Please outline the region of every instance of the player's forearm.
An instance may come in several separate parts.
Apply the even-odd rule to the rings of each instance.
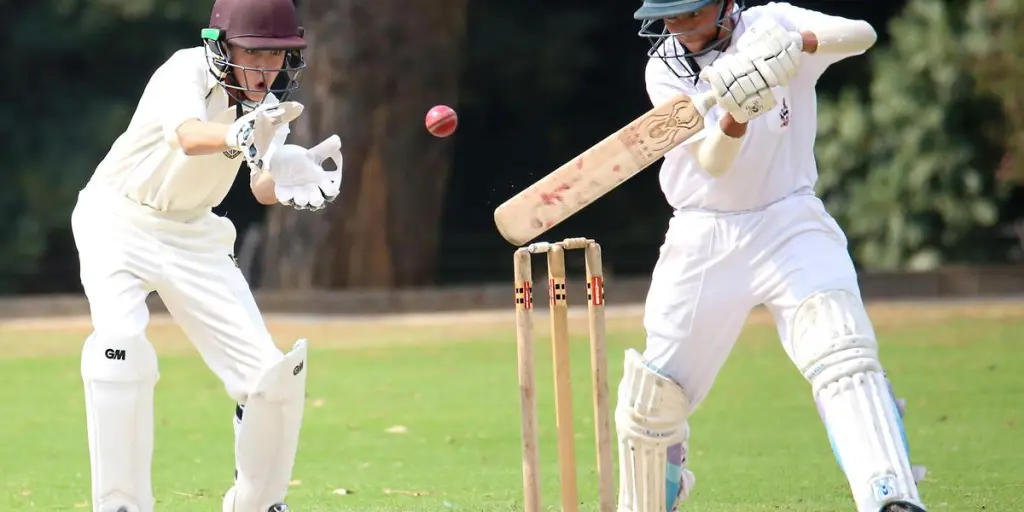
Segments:
[[[184,153],[189,156],[213,154],[223,152],[230,149],[226,142],[229,125],[220,123],[206,122],[194,119],[186,121],[179,126],[176,131],[179,145]]]
[[[726,113],[719,122],[719,128],[724,134],[732,138],[739,138],[746,134],[748,124],[738,122],[731,114]]]
[[[719,177],[725,174],[732,166],[742,146],[742,136],[746,133],[747,123],[739,123],[728,113],[723,116],[721,120],[710,128],[705,139],[701,141],[697,154],[698,163],[712,176]]]
[[[250,187],[253,195],[260,204],[265,205],[272,205],[278,202],[275,191],[275,182],[269,173],[265,172],[258,172],[250,177]]]
[[[800,32],[803,42],[803,52],[812,54],[817,52],[828,53],[847,53],[852,54],[861,53],[872,47],[877,39],[877,33],[869,23],[859,20],[851,20],[841,19],[837,20],[833,18],[819,26],[806,27]]]

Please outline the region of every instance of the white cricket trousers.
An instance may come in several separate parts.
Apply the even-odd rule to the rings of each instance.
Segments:
[[[145,300],[155,290],[173,318],[196,348],[207,365],[223,383],[228,394],[242,405],[262,371],[283,358],[283,354],[272,341],[246,280],[234,261],[235,228],[227,218],[219,217],[207,209],[193,212],[161,213],[127,199],[93,182],[81,192],[72,216],[72,228],[80,259],[82,284],[89,303],[94,336],[107,339],[144,338],[150,315]]]
[[[784,348],[792,361],[790,327],[797,305],[816,292],[831,289],[843,289],[860,296],[855,268],[848,253],[846,236],[816,196],[805,194],[788,197],[762,210],[732,213],[693,211],[677,211],[671,221],[654,270],[645,306],[644,323],[647,335],[644,359],[681,385],[694,408],[704,400],[739,336],[751,310],[763,303],[773,316]]]

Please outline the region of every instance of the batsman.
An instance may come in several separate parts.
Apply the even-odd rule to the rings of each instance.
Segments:
[[[713,93],[716,101],[704,114],[704,130],[667,153],[660,170],[661,189],[674,211],[655,267],[645,306],[646,346],[642,353],[627,350],[615,417],[620,449],[619,512],[663,512],[676,510],[691,492],[696,478],[687,468],[690,417],[707,396],[754,306],[764,305],[773,316],[783,348],[809,384],[836,459],[847,478],[857,512],[921,512],[926,510],[916,485],[923,472],[911,465],[902,416],[879,358],[879,345],[864,306],[845,235],[814,192],[818,172],[813,153],[816,131],[816,82],[831,64],[865,52],[876,42],[876,33],[868,23],[825,14],[776,1],[746,9],[741,0],[645,0],[633,17],[642,22],[639,35],[651,42],[645,84],[652,104],[659,105],[679,94]]]
[[[80,261],[81,282],[89,302],[93,330],[82,348],[81,371],[85,389],[86,423],[91,464],[91,507],[94,512],[154,512],[151,472],[154,443],[154,389],[159,377],[157,355],[145,332],[150,319],[146,299],[154,290],[234,402],[232,418],[235,432],[234,481],[223,497],[223,512],[287,512],[285,499],[298,447],[308,369],[306,340],[300,338],[286,354],[274,342],[234,257],[236,230],[230,221],[211,212],[226,196],[240,170],[248,169],[251,191],[258,202],[268,205],[280,203],[301,209],[319,209],[339,194],[341,175],[340,139],[335,135],[310,150],[285,142],[291,122],[302,113],[302,104],[284,100],[297,89],[306,45],[292,0],[215,0],[209,26],[201,31],[201,45],[175,52],[151,75],[131,120],[80,193],[70,221]],[[321,165],[330,157],[338,167],[329,172]]]

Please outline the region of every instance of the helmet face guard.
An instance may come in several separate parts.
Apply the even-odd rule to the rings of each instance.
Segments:
[[[638,35],[650,42],[650,48],[647,53],[648,57],[662,59],[679,78],[691,78],[696,81],[700,71],[696,58],[715,51],[724,51],[731,42],[732,33],[738,24],[745,5],[743,0],[701,0],[688,2],[648,0],[635,16],[641,20],[641,26]],[[718,15],[714,21],[687,31],[671,32],[664,22],[665,18],[687,15],[698,10],[718,3]],[[685,35],[707,29],[712,23],[715,27],[714,36],[706,46],[696,51],[688,50],[678,38]],[[674,3],[677,7],[673,10]]]
[[[208,65],[211,73],[229,96],[242,106],[248,109],[256,108],[266,99],[266,95],[259,101],[250,100],[247,93],[253,92],[262,93],[272,93],[280,101],[284,101],[299,88],[300,79],[306,65],[301,49],[250,48],[244,49],[257,50],[278,50],[284,53],[283,68],[256,68],[244,66],[231,62],[229,43],[220,29],[208,28],[201,31]],[[247,72],[258,72],[265,87],[257,87],[260,84],[238,83],[238,75],[242,76],[242,81],[248,82],[248,76]],[[276,73],[275,80],[268,79]]]

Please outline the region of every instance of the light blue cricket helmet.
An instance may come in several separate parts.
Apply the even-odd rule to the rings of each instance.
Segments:
[[[641,27],[638,35],[652,44],[647,56],[665,61],[669,68],[680,77],[697,79],[700,69],[695,59],[700,56],[717,51],[724,51],[730,43],[733,29],[737,26],[742,12],[745,8],[745,0],[643,0],[641,7],[634,12],[634,19],[641,20]],[[693,51],[674,39],[683,33],[671,33],[663,22],[664,19],[684,16],[712,6],[718,6],[718,15],[712,23],[716,26],[714,36],[709,43],[699,50]],[[700,30],[708,26],[704,25],[693,30]]]
[[[661,19],[669,17],[673,17],[697,11],[709,5],[722,2],[719,0],[645,0],[642,5],[634,14],[634,18],[638,20]]]

